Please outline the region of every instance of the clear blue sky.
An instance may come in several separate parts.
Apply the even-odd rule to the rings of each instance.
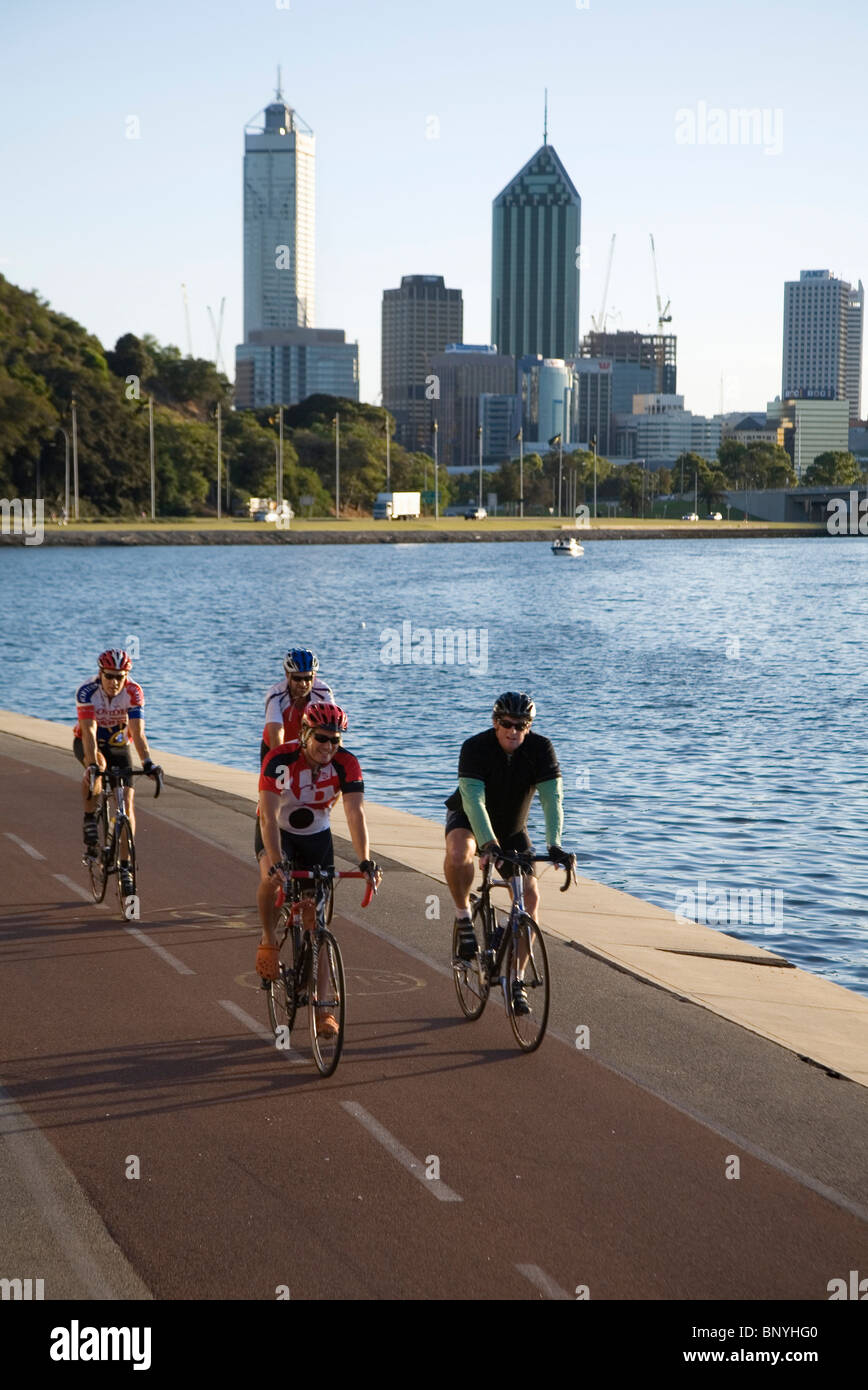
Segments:
[[[0,87],[3,193],[0,211],[0,272],[44,297],[111,345],[122,332],[149,332],[186,350],[181,281],[188,285],[195,353],[214,355],[206,308],[227,297],[223,344],[231,376],[242,322],[242,165],[244,124],[272,98],[277,64],[282,65],[284,93],[317,135],[317,324],[342,328],[359,343],[363,398],[375,402],[380,388],[379,336],[381,293],[409,273],[439,273],[464,292],[466,341],[490,341],[491,200],[542,142],[543,89],[549,89],[549,136],[581,194],[583,223],[582,334],[599,309],[609,240],[618,234],[609,297],[619,327],[649,330],[656,318],[648,233],[655,235],[663,297],[670,299],[679,357],[678,384],[689,408],[711,414],[719,408],[722,372],[725,409],[760,408],[780,391],[783,282],[805,268],[828,267],[849,280],[868,279],[865,101],[862,68],[868,11],[853,0],[735,0],[713,5],[677,0],[535,0],[373,0],[142,0],[138,3],[3,0]],[[712,109],[757,108],[768,112],[767,145],[719,144],[677,142],[689,110],[699,122],[700,102]],[[137,115],[142,136],[127,140],[125,121]],[[439,138],[427,138],[431,116],[439,121]]]

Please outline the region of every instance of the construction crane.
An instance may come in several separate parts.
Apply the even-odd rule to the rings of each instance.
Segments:
[[[591,315],[591,321],[593,332],[605,333],[606,317],[606,307],[610,278],[616,236],[613,232],[610,245],[600,313],[596,319]]]
[[[653,266],[656,298],[658,334],[662,335],[665,324],[671,323],[672,317],[669,311],[671,301],[669,299],[663,307],[659,287],[655,245],[653,234],[649,233]]]
[[[222,363],[221,350],[221,345],[223,326],[225,303],[225,295],[221,301],[219,314],[219,318],[215,323],[215,318],[210,305],[207,309],[215,342],[215,365],[218,371],[224,371],[225,369]]]
[[[181,284],[183,298],[186,330],[187,348],[187,353],[188,357],[193,358],[193,353],[192,338],[190,321],[188,297],[186,283]]]

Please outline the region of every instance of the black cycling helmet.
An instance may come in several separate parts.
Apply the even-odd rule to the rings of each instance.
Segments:
[[[308,649],[292,649],[286,655],[284,662],[284,668],[287,676],[294,674],[315,674],[319,666],[318,658]]]
[[[509,691],[497,697],[493,709],[493,719],[503,716],[530,721],[534,719],[536,712],[534,701],[528,694]]]

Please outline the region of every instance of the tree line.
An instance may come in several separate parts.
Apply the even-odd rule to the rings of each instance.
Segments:
[[[213,515],[217,509],[216,410],[221,405],[223,477],[229,488],[227,512],[244,511],[250,496],[274,497],[279,424],[276,408],[234,411],[230,381],[209,360],[182,356],[179,348],[127,332],[108,350],[73,319],[54,310],[37,293],[21,290],[0,275],[0,496],[41,497],[59,513],[64,502],[72,401],[76,404],[80,513],[85,518],[150,515],[149,402],[153,405],[157,515],[165,516]],[[386,428],[395,431],[389,412],[361,403],[319,394],[284,410],[283,491],[297,513],[329,516],[335,509],[335,415],[340,415],[341,514],[370,512],[376,494],[385,488]],[[697,492],[705,510],[719,508],[726,490],[789,486],[796,480],[787,451],[765,443],[744,446],[726,439],[715,462],[692,453],[681,456],[672,469],[645,470],[635,463],[596,458],[597,506],[612,502],[633,515],[649,509],[658,496]],[[592,504],[595,458],[589,450],[560,454],[555,448],[542,455],[531,451],[523,459],[524,514],[557,512],[561,469],[564,481],[560,499]],[[392,439],[390,482],[394,490],[433,490],[433,463],[427,454],[408,452]],[[863,481],[860,467],[850,453],[822,454],[806,472],[803,482],[843,485]],[[484,488],[517,510],[523,489],[519,460],[510,458],[485,476]],[[450,475],[439,469],[439,507],[478,499],[478,474]]]

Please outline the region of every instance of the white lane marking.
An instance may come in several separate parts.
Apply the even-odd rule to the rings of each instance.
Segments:
[[[65,875],[55,873],[53,876],[64,886],[69,890],[76,894],[91,906],[103,910],[107,910],[108,905],[103,902],[98,904],[94,902],[92,894]]]
[[[0,1086],[0,1135],[5,1165],[16,1168],[34,1200],[22,1214],[21,1245],[27,1232],[27,1243],[37,1248],[51,1248],[44,1234],[45,1227],[54,1234],[61,1253],[52,1256],[53,1298],[90,1298],[96,1300],[149,1299],[153,1297],[109,1235],[100,1216],[52,1145],[38,1128],[34,1119]]]
[[[519,1273],[520,1273],[543,1293],[544,1297],[550,1300],[566,1301],[572,1301],[572,1296],[553,1281],[540,1267],[531,1264],[515,1265]]]
[[[155,942],[141,930],[130,926],[123,926],[125,931],[146,946],[152,950],[174,968],[180,975],[195,975],[195,971]]]
[[[44,861],[45,857],[31,845],[11,832],[4,832],[7,837],[21,848],[31,857],[36,860]]]
[[[306,1059],[292,1048],[277,1048],[276,1040],[272,1032],[231,1000],[219,1000],[218,1003],[252,1032],[289,1062],[306,1064]]]
[[[340,1105],[363,1125],[392,1155],[400,1163],[433,1195],[440,1201],[460,1202],[464,1199],[439,1179],[427,1179],[425,1169],[425,1165],[408,1150],[361,1105],[352,1101],[341,1101]]]

